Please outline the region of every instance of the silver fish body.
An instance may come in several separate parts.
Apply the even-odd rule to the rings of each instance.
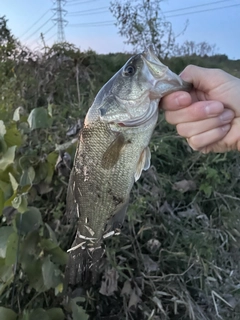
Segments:
[[[129,195],[133,185],[140,177],[142,170],[147,170],[150,165],[151,154],[148,146],[158,118],[158,106],[161,97],[173,91],[190,89],[190,85],[185,83],[158,60],[151,46],[142,53],[134,56],[109,81],[99,92],[86,116],[83,128],[81,132],[69,183],[67,202],[67,211],[70,218],[77,221],[77,230],[75,240],[69,252],[69,260],[66,271],[68,283],[73,284],[83,284],[89,281],[94,283],[97,277],[99,262],[103,254],[101,243],[103,238],[118,228],[122,223],[128,204]]]

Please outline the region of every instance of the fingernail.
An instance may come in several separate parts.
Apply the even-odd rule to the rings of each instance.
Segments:
[[[232,125],[229,124],[222,126],[221,129],[226,132],[227,131],[229,131],[231,126]]]
[[[220,116],[221,117],[219,117],[222,122],[230,121],[231,120],[234,118],[234,113],[233,111],[228,109],[229,110],[225,110]]]
[[[207,115],[214,115],[219,114],[222,110],[223,112],[223,106],[222,104],[217,102],[218,103],[214,102],[216,103],[211,103],[206,106],[205,109]]]

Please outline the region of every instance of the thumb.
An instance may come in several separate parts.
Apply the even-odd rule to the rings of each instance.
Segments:
[[[204,68],[193,65],[189,65],[184,69],[180,75],[182,79],[193,84],[195,90],[194,94],[198,95],[197,96],[198,100],[214,100],[222,102],[226,108],[232,109],[236,114],[238,116],[240,116],[240,110],[239,106],[240,96],[240,89],[239,91],[240,83],[240,79],[237,78],[220,69],[216,69]]]
[[[218,86],[223,82],[221,78],[218,73],[221,71],[217,69],[212,69],[200,67],[193,65],[188,65],[182,72],[180,75],[182,79],[193,84],[194,88],[203,92],[207,93],[209,92]]]

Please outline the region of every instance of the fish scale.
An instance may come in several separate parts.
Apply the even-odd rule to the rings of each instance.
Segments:
[[[85,126],[80,135],[80,140],[77,149],[74,164],[69,183],[69,194],[71,191],[72,202],[68,201],[68,204],[71,208],[71,218],[76,220],[76,213],[79,212],[77,226],[78,232],[73,247],[85,242],[89,243],[89,248],[99,247],[104,232],[109,219],[128,202],[129,194],[134,182],[134,176],[137,164],[142,151],[148,144],[152,133],[146,125],[146,130],[140,132],[139,128],[124,130],[124,134],[126,143],[120,152],[119,158],[116,164],[112,166],[106,163],[101,163],[106,151],[115,139],[118,133],[111,130],[109,125],[100,121],[93,125]],[[84,248],[80,247],[71,254],[75,265],[81,265],[87,260],[83,258],[84,251],[88,250],[85,243]],[[77,275],[69,270],[70,274],[73,273],[69,280],[70,283],[75,283]],[[99,241],[90,241],[83,238],[95,238]],[[120,217],[117,224],[122,224],[122,218]],[[84,237],[79,239],[79,234]],[[85,269],[82,265],[81,270]]]

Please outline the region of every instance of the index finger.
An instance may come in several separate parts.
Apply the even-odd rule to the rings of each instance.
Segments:
[[[179,91],[172,93],[162,98],[159,107],[166,111],[171,111],[178,110],[184,108],[188,106],[192,103],[192,99],[191,96],[188,92],[183,91]]]

